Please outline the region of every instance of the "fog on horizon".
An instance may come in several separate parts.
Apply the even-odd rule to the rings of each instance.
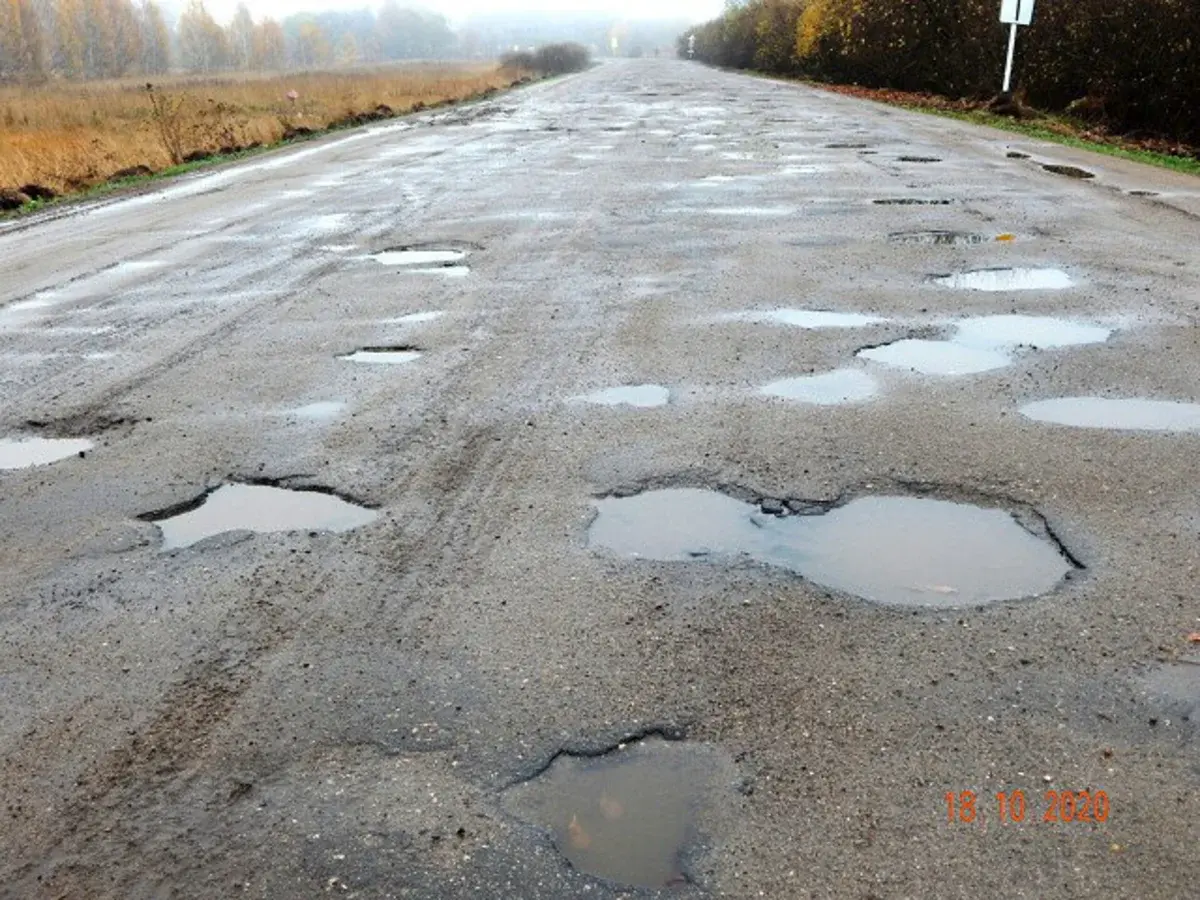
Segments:
[[[628,20],[686,20],[696,22],[707,20],[719,14],[724,5],[723,0],[661,0],[648,9],[646,3],[632,0],[450,0],[438,3],[396,0],[401,7],[416,8],[443,14],[454,25],[474,15],[500,13],[510,14],[543,13],[550,17],[560,14],[600,14]],[[370,9],[377,11],[383,0],[244,0],[254,18],[270,17],[281,20],[293,14]],[[205,6],[218,21],[229,22],[240,0],[205,0]],[[188,0],[164,0],[163,7],[183,8]]]

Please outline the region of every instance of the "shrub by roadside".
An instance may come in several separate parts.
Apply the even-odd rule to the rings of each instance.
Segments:
[[[576,43],[558,43],[543,46],[533,51],[518,51],[506,54],[501,57],[501,66],[506,69],[530,71],[549,76],[565,74],[582,71],[590,65],[590,54],[586,47]]]

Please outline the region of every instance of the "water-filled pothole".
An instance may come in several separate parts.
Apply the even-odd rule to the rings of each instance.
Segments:
[[[1041,422],[1075,427],[1118,430],[1176,432],[1200,432],[1200,404],[1138,398],[1109,398],[1084,396],[1058,398],[1032,402],[1020,408],[1021,414],[1030,419]]]
[[[1055,164],[1045,164],[1041,167],[1045,170],[1052,173],[1080,179],[1090,179],[1095,177],[1094,173],[1087,171],[1075,166]]]
[[[581,402],[611,406],[626,405],[644,408],[663,406],[668,403],[670,395],[669,389],[660,385],[645,384],[639,385],[620,386],[601,390],[585,395],[571,398]]]
[[[950,231],[916,231],[914,232],[900,232],[889,234],[889,240],[896,243],[907,244],[953,245],[970,245],[981,244],[989,239],[984,235],[971,233]]]
[[[865,327],[887,322],[885,318],[867,314],[835,312],[831,311],[781,308],[770,310],[756,310],[733,312],[720,315],[715,320],[724,322],[733,321],[768,324],[778,324],[807,329],[838,328],[854,328]]]
[[[898,162],[917,163],[938,163],[943,161],[939,158],[927,156],[906,155],[898,157]]]
[[[924,374],[941,375],[965,375],[993,370],[1009,365],[1012,361],[1011,355],[998,350],[964,345],[956,342],[919,339],[905,339],[898,341],[858,351],[857,356],[891,367],[907,369]]]
[[[1074,282],[1064,271],[1051,268],[998,268],[977,270],[941,276],[934,276],[932,280],[939,285],[950,288],[992,292],[1028,290],[1056,290],[1071,287]]]
[[[412,362],[421,356],[421,352],[418,348],[407,345],[387,346],[364,347],[350,353],[341,355],[336,358],[346,361],[371,364],[389,364],[394,365]]]
[[[836,405],[866,401],[878,393],[878,386],[875,380],[865,373],[855,369],[840,369],[820,374],[783,379],[767,384],[760,388],[760,392],[766,395],[816,405]]]
[[[907,198],[886,198],[871,201],[877,205],[899,205],[903,206],[920,205],[950,205],[953,201],[949,199]]]
[[[635,742],[596,757],[560,754],[542,774],[505,792],[505,805],[514,815],[549,831],[559,852],[579,871],[622,884],[653,889],[687,884],[686,859],[689,850],[702,836],[707,811],[719,802],[722,783],[730,781],[730,766],[717,749],[704,745],[654,739]]]
[[[241,531],[264,533],[303,531],[345,532],[370,523],[378,517],[377,512],[354,504],[319,489],[290,489],[272,486],[239,483],[224,485],[184,505],[163,511],[140,516],[141,520],[153,522],[161,531],[164,550],[182,548],[222,533]]]
[[[956,321],[955,342],[966,346],[995,349],[1024,346],[1040,349],[1103,343],[1111,336],[1113,329],[1105,327],[1056,318],[1013,314],[977,317]]]
[[[629,557],[663,561],[733,561],[742,556],[797,573],[809,581],[881,604],[915,606],[959,606],[1036,596],[1054,589],[1075,566],[1050,536],[1035,535],[1006,510],[911,496],[866,496],[817,514],[780,516],[763,513],[759,507],[715,491],[691,488],[669,488],[595,501],[599,512],[588,532],[588,546]]]
[[[371,255],[368,257],[384,265],[397,266],[434,266],[453,265],[465,259],[471,250],[475,249],[473,245],[449,243],[450,244],[414,244],[391,248]]]
[[[0,439],[0,470],[14,470],[50,464],[74,456],[79,456],[93,448],[93,442],[87,439],[62,439],[30,437]]]

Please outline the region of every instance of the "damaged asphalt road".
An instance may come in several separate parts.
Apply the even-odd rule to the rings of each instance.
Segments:
[[[0,895],[25,898],[394,897],[1187,897],[1200,864],[1197,603],[1200,183],[1182,176],[821,92],[669,60],[618,62],[471,106],[351,132],[123,198],[0,225]],[[853,510],[903,510],[859,549]],[[689,501],[646,519],[618,500],[655,492]],[[1027,798],[1025,821],[1002,823],[997,792]],[[998,529],[1026,555],[1008,557],[977,527]],[[1001,593],[966,590],[985,567]],[[1078,166],[1095,178],[1064,178],[1043,166]],[[962,821],[965,791],[977,797],[974,821]],[[1004,569],[1028,556],[1043,575]],[[604,510],[631,516],[614,530]]]

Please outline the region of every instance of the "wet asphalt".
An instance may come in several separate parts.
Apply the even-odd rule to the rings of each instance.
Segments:
[[[1200,401],[1200,182],[1177,174],[795,86],[665,60],[623,61],[466,107],[345,133],[143,192],[0,224],[0,438],[89,438],[95,446],[54,463],[0,473],[0,895],[25,898],[306,897],[1190,897],[1200,868],[1197,666],[1197,434],[1070,427],[1021,416],[1022,405],[1069,396]],[[954,609],[950,585],[930,608],[881,606],[744,557],[660,562],[588,547],[598,498],[666,487],[706,488],[773,508],[826,508],[866,495],[918,496],[1004,509],[1039,524],[1073,562],[1067,579],[1038,596]],[[716,774],[679,822],[628,822],[684,834],[663,890],[629,887],[573,868],[575,827],[522,816],[518,797],[573,755],[608,763],[639,735],[668,740]],[[167,551],[154,520],[232,482],[319,491],[378,514],[350,531],[231,532]],[[1045,315],[1114,329],[1106,341],[1014,351],[1008,364],[968,374],[922,374],[855,355],[864,347],[948,337],[963,317]],[[763,394],[763,385],[845,368],[874,381],[842,402],[809,403]],[[1000,267],[1059,270],[1069,287],[976,292],[932,278]],[[1107,821],[1046,821],[1047,793],[1106,792]],[[802,328],[757,312],[786,308],[876,316],[857,327]],[[620,386],[667,388],[666,405],[609,403]],[[1020,789],[1029,803],[1024,823],[1001,823],[996,794]],[[977,794],[976,820],[948,822],[946,795]],[[959,231],[971,240],[913,240],[905,233]],[[1095,178],[1068,178],[1043,166],[1079,166]]]

